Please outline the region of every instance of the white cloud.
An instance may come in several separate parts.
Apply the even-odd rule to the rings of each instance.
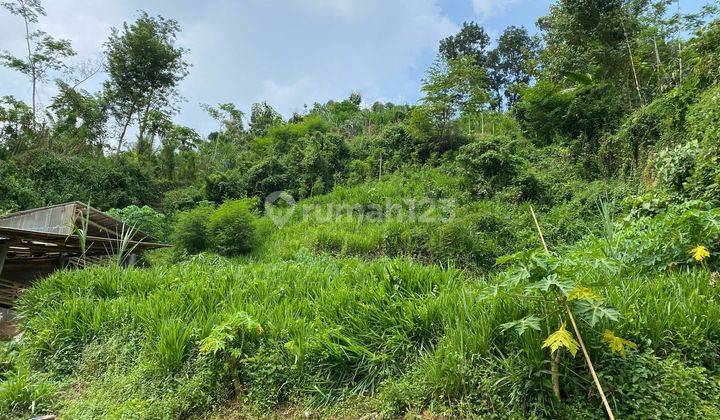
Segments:
[[[120,0],[98,2],[93,0],[56,0],[46,3],[48,16],[41,19],[41,27],[57,37],[69,38],[82,59],[99,53],[112,27],[120,27],[125,20],[133,20],[141,9],[178,20],[183,30],[178,42],[189,49],[190,75],[181,85],[181,92],[187,99],[177,121],[206,131],[215,127],[196,104],[202,102],[211,104],[231,101],[247,111],[253,102],[267,100],[286,116],[308,104],[342,98],[354,90],[360,91],[368,103],[380,98],[398,101],[417,99],[422,73],[437,51],[438,40],[458,30],[457,25],[447,18],[435,0],[259,0],[234,1],[224,0],[204,3],[201,8],[196,2]],[[0,48],[22,53],[22,34],[19,20],[0,9]],[[11,94],[28,99],[23,78],[0,68],[0,95]],[[99,87],[101,79],[83,86],[91,90]],[[42,94],[46,101],[52,93],[49,86]]]
[[[487,18],[500,15],[507,11],[509,7],[518,2],[520,0],[471,0],[473,9],[476,14],[482,18]]]
[[[191,91],[202,91],[206,101],[234,101],[247,110],[254,101],[266,100],[286,116],[312,103],[345,97],[353,90],[359,90],[368,102],[384,96],[407,97],[419,91],[419,74],[434,55],[439,39],[457,30],[457,26],[444,16],[434,0],[399,0],[391,2],[380,0],[315,0],[304,2],[273,0],[255,0],[244,3],[242,13],[224,14],[220,11],[229,6],[222,2],[208,14],[214,17],[211,21],[198,21],[183,37],[192,51],[193,68],[184,93],[189,97]],[[405,82],[412,77],[412,87]]]

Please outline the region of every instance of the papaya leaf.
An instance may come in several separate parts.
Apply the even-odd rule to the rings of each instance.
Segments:
[[[546,292],[550,290],[554,285],[564,296],[568,296],[568,294],[574,287],[573,281],[563,281],[558,278],[557,274],[552,274],[545,277],[527,288],[527,291],[533,291],[531,290],[536,289]]]
[[[508,287],[512,287],[516,286],[520,283],[532,277],[526,267],[521,267],[515,270],[508,271],[503,280],[502,285]]]
[[[518,335],[518,336],[522,336],[525,332],[531,329],[538,331],[541,331],[540,325],[541,319],[535,316],[531,315],[519,320],[502,324],[501,327],[504,332],[510,329],[514,329]]]
[[[602,302],[596,301],[580,300],[575,303],[575,308],[579,316],[588,322],[591,326],[595,326],[601,319],[606,319],[616,322],[620,315],[618,311],[615,309],[603,306]]]
[[[626,349],[637,349],[637,344],[625,339],[616,336],[613,332],[609,330],[605,330],[602,338],[608,345],[612,353],[618,353],[622,358],[626,357],[627,351]]]
[[[566,328],[564,322],[558,330],[551,334],[543,343],[542,348],[550,348],[552,354],[563,348],[567,349],[573,357],[576,355],[579,345],[572,335]]]
[[[596,292],[586,286],[576,285],[568,294],[568,300],[577,300],[594,301],[601,302],[604,300],[603,297]]]
[[[479,299],[484,300],[497,297],[500,291],[501,286],[499,285],[491,285],[484,289],[483,289],[479,295]]]

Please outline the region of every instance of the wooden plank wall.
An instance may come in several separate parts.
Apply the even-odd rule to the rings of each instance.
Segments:
[[[58,258],[36,258],[29,261],[23,261],[7,260],[0,276],[0,307],[12,307],[22,289],[30,287],[33,281],[40,279],[49,275],[54,271],[61,267],[62,263]]]

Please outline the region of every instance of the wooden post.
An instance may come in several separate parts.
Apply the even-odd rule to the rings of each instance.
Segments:
[[[2,243],[0,243],[0,278],[1,276],[4,265],[7,255],[7,254],[10,244],[8,240],[7,240]]]

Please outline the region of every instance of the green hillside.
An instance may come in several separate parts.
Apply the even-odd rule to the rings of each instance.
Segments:
[[[720,418],[720,24],[715,7],[693,16],[673,16],[667,2],[564,0],[553,3],[534,38],[523,28],[509,27],[493,45],[480,26],[467,22],[459,34],[441,41],[437,61],[427,72],[420,105],[364,104],[357,92],[283,119],[266,101],[253,106],[248,119],[233,103],[205,107],[219,127],[206,138],[173,122],[170,104],[189,68],[177,40],[178,22],[144,14],[112,35],[106,46],[108,81],[102,92],[86,92],[61,83],[48,113],[55,123],[43,125],[34,107],[6,95],[0,103],[0,213],[71,200],[83,200],[173,246],[145,254],[134,268],[107,262],[83,270],[62,269],[23,292],[16,306],[19,335],[1,346],[0,361],[0,418],[26,418],[47,414],[70,419],[119,418],[607,418],[609,411],[617,418]],[[146,52],[166,77],[118,64],[128,51]],[[138,121],[137,142],[107,135],[111,121]],[[163,100],[148,98],[127,83],[162,83]]]

